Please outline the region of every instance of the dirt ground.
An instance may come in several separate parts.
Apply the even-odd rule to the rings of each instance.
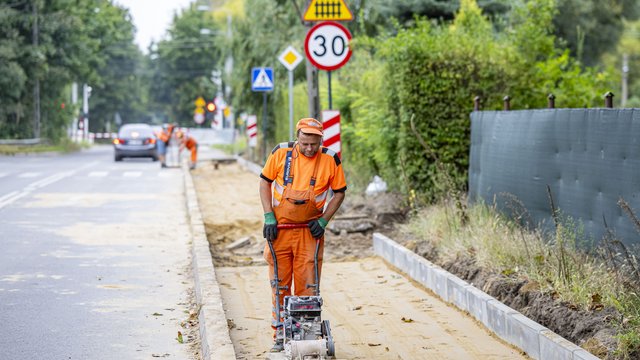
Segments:
[[[322,280],[323,318],[329,319],[336,344],[337,359],[415,359],[422,358],[447,359],[526,359],[525,355],[491,335],[487,330],[465,314],[441,301],[437,296],[413,282],[372,254],[371,231],[386,228],[378,224],[391,224],[402,219],[402,214],[395,209],[395,202],[390,198],[372,206],[347,200],[327,230]],[[262,235],[263,216],[258,193],[258,176],[243,170],[236,164],[222,165],[216,170],[212,164],[204,164],[192,172],[200,208],[206,228],[232,340],[239,359],[266,358],[272,343],[270,325],[270,293],[266,263],[262,257],[264,242]]]

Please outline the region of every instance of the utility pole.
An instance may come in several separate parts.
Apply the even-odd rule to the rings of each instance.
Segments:
[[[624,108],[626,104],[628,97],[628,74],[629,70],[628,61],[628,54],[624,54],[623,56],[622,75],[622,89],[621,102],[620,106]]]
[[[41,115],[40,112],[40,94],[39,71],[39,66],[36,66],[34,70],[34,78],[35,80],[33,92],[34,102],[34,128],[33,134],[36,139],[40,138]],[[32,36],[32,43],[34,47],[34,52],[39,53],[38,47],[39,45],[38,12],[38,1],[34,0],[32,4],[33,15]]]
[[[308,106],[309,116],[319,120],[320,112],[319,82],[318,81],[318,71],[311,63],[307,58],[305,62],[306,66],[306,71],[308,91]],[[310,22],[305,23],[305,28],[309,31],[313,24]],[[305,8],[308,8],[312,0],[307,0]]]
[[[89,98],[91,94],[92,88],[86,84],[84,84],[83,87],[83,116],[84,120],[83,125],[84,134],[83,134],[85,139],[88,140],[90,139],[89,132]]]

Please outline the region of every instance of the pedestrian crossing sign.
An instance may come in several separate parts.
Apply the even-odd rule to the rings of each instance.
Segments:
[[[303,17],[303,21],[345,21],[352,20],[353,16],[343,0],[312,0],[306,10]]]
[[[259,92],[264,92],[273,90],[274,86],[273,79],[273,69],[269,67],[262,68],[252,68],[252,91]]]

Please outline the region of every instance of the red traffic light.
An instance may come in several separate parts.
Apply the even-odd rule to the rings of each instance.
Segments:
[[[215,103],[211,101],[206,104],[206,107],[207,111],[212,112],[214,112],[216,109],[216,107]]]

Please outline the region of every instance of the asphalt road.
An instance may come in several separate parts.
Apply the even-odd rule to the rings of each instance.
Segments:
[[[186,335],[197,336],[197,330],[186,330],[180,325],[188,320],[193,282],[190,267],[190,238],[183,192],[183,177],[180,169],[160,169],[159,164],[146,159],[114,162],[111,146],[99,146],[76,154],[0,157],[0,359],[144,359],[157,358],[194,359],[193,346],[177,342],[178,330]]]

